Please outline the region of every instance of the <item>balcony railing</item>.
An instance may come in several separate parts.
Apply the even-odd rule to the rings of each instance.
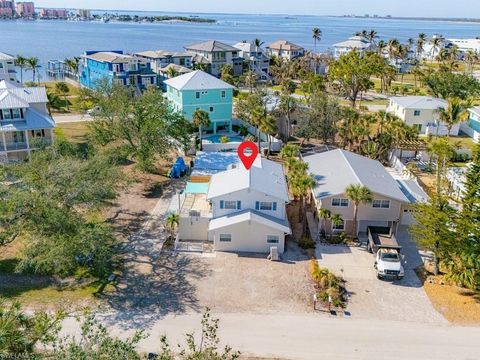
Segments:
[[[27,143],[25,142],[7,142],[6,144],[7,150],[23,150],[28,148]]]

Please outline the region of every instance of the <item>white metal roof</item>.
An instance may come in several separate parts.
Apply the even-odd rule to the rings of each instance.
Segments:
[[[287,186],[282,165],[278,163],[268,160],[258,156],[250,170],[246,170],[242,163],[236,164],[236,168],[215,174],[211,177],[209,189],[207,196],[208,200],[214,198],[227,194],[242,190],[250,189],[261,193],[269,195],[287,202],[289,201]]]
[[[24,87],[18,86],[10,82],[4,80],[0,82],[0,108],[4,109],[11,108],[28,108],[30,103],[47,103],[48,101],[46,91],[44,87]]]
[[[222,52],[226,51],[228,52],[233,51],[237,51],[237,49],[232,46],[219,41],[213,40],[209,40],[204,42],[192,44],[184,47],[187,50],[199,51],[212,52]]]
[[[11,55],[6,53],[0,52],[0,60],[4,60],[11,61],[16,59]]]
[[[353,36],[348,39],[348,40],[334,44],[333,46],[336,47],[343,48],[360,49],[364,49],[368,48],[372,45],[371,44],[368,40],[363,37],[359,36]]]
[[[199,70],[189,73],[166,80],[164,83],[178,90],[199,90],[222,89],[233,89],[233,86],[211,75]]]
[[[404,97],[391,97],[390,99],[395,103],[404,108],[409,109],[416,109],[435,110],[439,108],[445,108],[447,105],[447,101],[443,100],[443,99],[426,96],[406,96]]]
[[[352,184],[359,184],[367,187],[374,193],[394,199],[406,203],[410,202],[402,192],[399,185],[380,162],[340,149],[322,153],[310,155],[304,157],[304,161],[309,165],[309,170],[315,177],[317,184],[314,190],[316,197],[320,199],[336,195],[344,194],[347,187]]]
[[[209,231],[217,230],[233,225],[250,221],[257,223],[262,224],[268,227],[282,231],[287,234],[291,234],[291,230],[289,224],[287,220],[283,220],[269,216],[254,210],[247,209],[243,211],[238,212],[210,220],[209,225]]]

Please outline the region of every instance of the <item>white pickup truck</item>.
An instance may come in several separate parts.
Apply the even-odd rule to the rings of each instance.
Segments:
[[[367,249],[375,255],[375,262],[374,266],[377,272],[377,279],[402,279],[404,276],[404,270],[400,253],[401,248],[398,244],[395,237],[390,228],[386,227],[368,227],[368,240]]]

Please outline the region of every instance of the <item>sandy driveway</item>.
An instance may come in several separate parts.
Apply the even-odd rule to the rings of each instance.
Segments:
[[[364,247],[354,248],[339,246],[318,246],[316,253],[320,266],[325,267],[344,277],[347,282],[347,289],[351,295],[347,309],[356,317],[361,318],[397,320],[434,323],[443,324],[447,322],[433,307],[424,290],[421,282],[413,270],[422,263],[415,246],[410,240],[406,228],[401,228],[398,235],[398,240],[402,248],[402,252],[405,256],[404,264],[405,270],[405,279],[392,282],[377,280],[374,265],[374,257]]]

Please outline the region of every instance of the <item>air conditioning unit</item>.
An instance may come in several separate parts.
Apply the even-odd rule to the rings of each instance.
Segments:
[[[270,253],[267,259],[273,261],[278,261],[280,260],[279,256],[278,249],[276,246],[272,246],[271,248],[270,246]]]

